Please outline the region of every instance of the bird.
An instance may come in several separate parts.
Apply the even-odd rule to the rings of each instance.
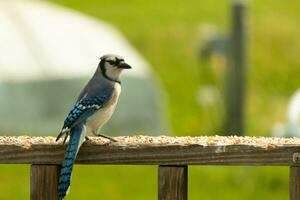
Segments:
[[[69,141],[60,172],[58,186],[58,198],[61,200],[66,196],[70,188],[70,182],[73,166],[78,152],[84,141],[89,139],[87,135],[94,135],[106,138],[112,142],[116,142],[116,140],[99,132],[102,127],[111,117],[116,107],[121,90],[121,83],[120,78],[121,72],[125,69],[131,69],[132,67],[128,64],[125,61],[121,56],[113,54],[105,54],[100,59],[100,61],[94,74],[81,92],[75,104],[67,116],[60,132],[55,141],[57,141],[64,136],[63,145],[69,136]]]

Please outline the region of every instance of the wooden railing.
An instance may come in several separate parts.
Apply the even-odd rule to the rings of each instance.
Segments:
[[[174,137],[160,136],[156,137],[142,136],[129,136],[127,137],[115,137],[119,141],[115,143],[110,143],[103,139],[99,138],[94,138],[84,143],[77,157],[76,163],[85,164],[146,165],[158,165],[158,200],[187,200],[187,181],[188,165],[249,165],[290,166],[290,200],[300,200],[300,139],[237,137],[233,136],[229,137],[214,136],[212,137]],[[31,200],[57,200],[57,186],[59,169],[63,159],[66,146],[60,143],[56,143],[53,137],[32,137],[23,136],[19,137],[0,137],[0,164],[32,164],[31,169]]]

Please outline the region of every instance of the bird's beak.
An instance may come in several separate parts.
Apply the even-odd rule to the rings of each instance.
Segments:
[[[131,69],[132,67],[126,63],[125,62],[121,62],[118,66],[118,68],[125,69]]]

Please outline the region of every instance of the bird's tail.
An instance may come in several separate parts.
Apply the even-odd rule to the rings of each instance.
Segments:
[[[64,198],[66,195],[68,191],[70,186],[70,182],[73,165],[75,161],[78,151],[84,140],[85,136],[84,132],[86,128],[82,125],[74,127],[71,131],[70,138],[69,142],[64,159],[60,173],[59,179],[58,190],[58,195],[60,200]]]

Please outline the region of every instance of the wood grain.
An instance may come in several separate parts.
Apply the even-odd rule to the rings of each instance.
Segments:
[[[187,200],[188,193],[187,184],[188,186],[187,173],[188,167],[186,166],[159,166],[158,171],[158,200]]]
[[[31,166],[30,179],[30,199],[33,200],[58,200],[58,178],[60,167],[59,165],[33,165]]]
[[[96,138],[91,138],[91,140],[83,144],[77,158],[76,163],[81,164],[120,164],[153,165],[267,165],[290,166],[300,166],[298,161],[293,160],[293,154],[300,151],[300,139],[296,139],[290,140],[274,138],[262,138],[258,139],[249,137],[196,137],[168,137],[164,136],[158,137],[141,136],[137,137],[131,137],[116,137],[118,142],[112,143]],[[0,136],[0,163],[3,164],[61,164],[65,153],[66,145],[53,142],[54,138],[44,141],[42,137],[36,138],[28,137],[29,142],[21,140],[21,144],[16,143],[13,139],[8,142],[3,142]]]
[[[300,200],[300,167],[297,167],[294,166],[290,167],[290,200]]]

